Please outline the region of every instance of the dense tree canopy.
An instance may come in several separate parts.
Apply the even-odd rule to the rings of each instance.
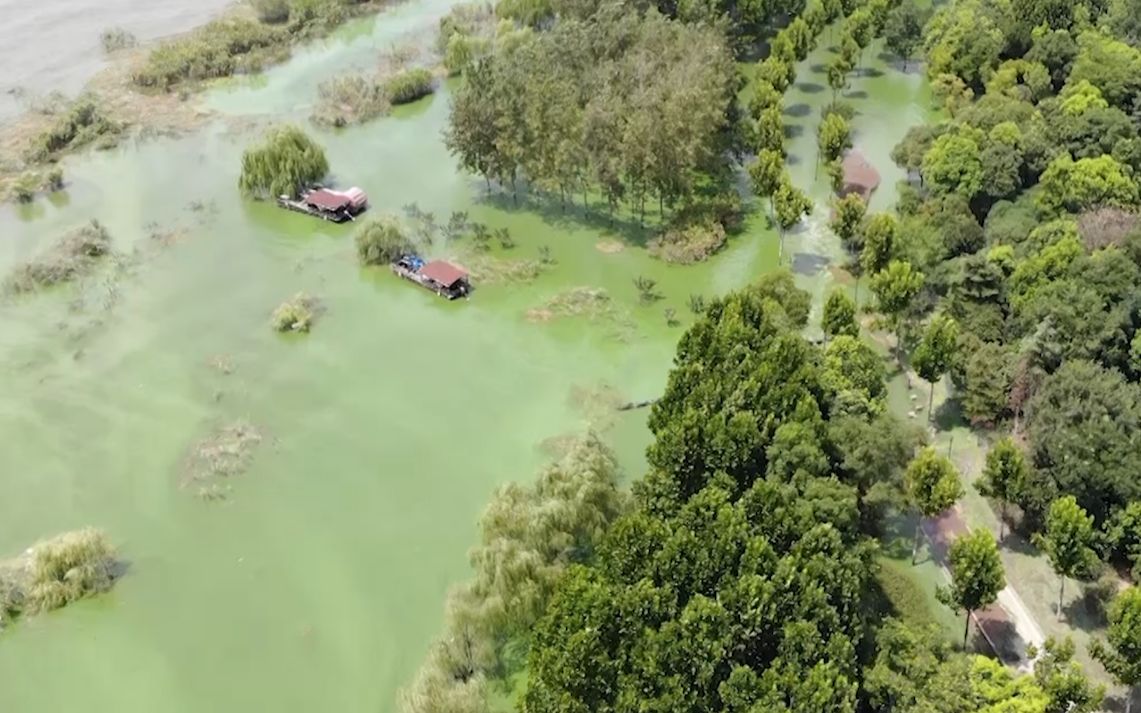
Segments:
[[[329,173],[329,166],[322,148],[296,126],[283,126],[274,129],[266,136],[262,144],[248,149],[243,153],[239,187],[244,194],[260,198],[282,195],[294,197],[302,190],[323,179]]]

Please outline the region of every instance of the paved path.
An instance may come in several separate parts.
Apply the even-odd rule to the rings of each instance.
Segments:
[[[1009,584],[1000,592],[996,603],[973,614],[977,627],[992,649],[1004,662],[1023,671],[1029,671],[1034,663],[1027,655],[1027,645],[1032,644],[1041,651],[1045,636],[1015,590]],[[928,540],[932,557],[940,564],[949,582],[948,557],[949,544],[957,537],[969,531],[957,505],[937,518],[923,521],[923,531]]]

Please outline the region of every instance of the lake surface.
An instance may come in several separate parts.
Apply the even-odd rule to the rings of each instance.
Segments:
[[[217,121],[193,136],[130,142],[112,151],[68,159],[66,192],[28,207],[0,206],[0,274],[47,245],[59,233],[96,217],[108,227],[121,254],[135,255],[76,288],[0,305],[0,553],[12,555],[41,537],[90,524],[105,529],[130,563],[112,594],[18,623],[0,635],[0,709],[27,712],[392,711],[396,689],[409,680],[439,627],[447,587],[467,577],[466,550],[475,542],[477,518],[496,486],[528,479],[549,456],[542,446],[552,438],[594,427],[617,449],[629,476],[639,475],[648,438],[644,410],[617,415],[598,408],[592,395],[607,386],[626,400],[651,399],[662,388],[677,338],[692,318],[685,304],[693,293],[708,296],[740,286],[777,266],[777,238],[760,214],[713,260],[692,268],[654,262],[639,245],[646,237],[633,226],[610,229],[603,215],[486,195],[481,181],[458,172],[440,141],[449,108],[447,91],[360,128],[335,133],[311,130],[326,148],[335,175],[370,192],[374,213],[397,212],[413,201],[443,219],[460,209],[493,228],[509,228],[517,246],[493,250],[495,258],[534,258],[546,246],[557,262],[538,279],[524,284],[481,284],[470,301],[449,303],[379,270],[363,270],[355,263],[350,226],[335,226],[239,198],[236,189],[240,150],[272,119],[305,122],[315,83],[343,65],[366,67],[388,44],[433,25],[449,5],[445,0],[417,0],[361,22],[262,77],[233,83],[202,98],[204,104],[244,122]],[[918,78],[889,69],[869,50],[866,65],[881,73],[856,81],[856,143],[885,175],[877,199],[890,204],[893,173],[886,154],[927,102]],[[211,430],[239,420],[252,424],[263,434],[248,471],[229,480],[228,498],[206,502],[184,485],[187,455]],[[827,194],[823,176],[814,181],[815,127],[827,86],[818,69],[828,51],[824,47],[800,67],[800,83],[788,99],[794,179],[823,201]],[[611,314],[538,323],[527,312],[577,285],[608,290]],[[276,305],[301,289],[319,296],[325,308],[311,335],[282,337],[267,326]],[[823,202],[805,227],[787,238],[784,254],[835,258]],[[640,305],[632,281],[637,275],[656,279],[663,299]],[[821,262],[801,282],[821,293],[831,278]],[[623,242],[624,250],[599,251],[600,240]],[[684,325],[668,326],[667,307]]]

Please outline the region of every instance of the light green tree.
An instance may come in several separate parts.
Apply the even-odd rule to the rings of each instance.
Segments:
[[[930,386],[927,412],[928,422],[932,419],[934,384],[952,368],[957,357],[958,349],[958,324],[950,317],[939,313],[930,320],[912,357],[912,363],[920,377],[929,382]]]
[[[822,322],[822,328],[826,338],[833,338],[840,335],[858,336],[859,328],[855,320],[856,308],[853,301],[843,290],[835,289],[829,295],[823,307]]]
[[[870,215],[864,221],[862,230],[863,238],[863,246],[860,253],[860,265],[863,271],[869,274],[875,274],[886,268],[895,255],[898,230],[898,222],[894,215],[890,213],[883,212]]]
[[[942,513],[952,506],[964,494],[958,473],[949,459],[940,455],[931,447],[925,447],[909,464],[904,475],[905,491],[909,502],[918,511],[912,557],[912,564],[916,562],[922,535],[922,518],[932,518]]]
[[[1093,547],[1096,537],[1093,525],[1093,519],[1077,502],[1075,496],[1067,495],[1052,502],[1048,510],[1044,532],[1035,538],[1037,544],[1045,551],[1053,569],[1059,578],[1058,616],[1062,617],[1065,582],[1067,578],[1087,578],[1099,562]]]
[[[838,112],[829,112],[820,123],[818,130],[818,156],[816,165],[818,170],[821,158],[826,162],[833,161],[840,158],[846,149],[850,148],[852,144],[850,127],[847,120]]]
[[[1005,587],[1005,574],[994,537],[989,530],[979,528],[959,537],[950,545],[949,564],[953,581],[949,588],[939,588],[937,595],[941,602],[957,611],[964,611],[966,616],[962,648],[966,649],[970,628],[970,622],[973,612],[996,601],[998,593]]]
[[[1037,198],[1039,206],[1045,210],[1054,213],[1065,211],[1077,213],[1096,206],[1109,205],[1127,208],[1136,206],[1138,202],[1138,188],[1124,166],[1108,155],[1073,160],[1069,154],[1062,154],[1052,161],[1040,178],[1040,191]]]
[[[997,499],[1001,502],[999,539],[1003,539],[1009,503],[1013,502],[1024,492],[1029,475],[1029,468],[1025,455],[1010,437],[1004,437],[994,444],[987,453],[985,465],[977,487],[982,495]]]
[[[1141,683],[1141,588],[1131,587],[1118,594],[1108,608],[1108,631],[1105,639],[1095,639],[1091,642],[1090,654],[1101,663],[1117,682],[1130,690],[1126,700],[1126,713],[1130,713],[1137,686]]]
[[[812,203],[805,193],[794,186],[786,173],[782,178],[772,198],[778,226],[780,230],[781,236],[778,258],[778,262],[783,255],[783,233],[801,221],[804,216],[812,211]]]
[[[259,198],[283,195],[294,197],[302,190],[323,179],[329,173],[329,165],[323,149],[296,126],[282,126],[271,130],[261,144],[251,147],[243,153],[239,186],[243,194]]]
[[[896,354],[898,363],[903,367],[903,326],[912,301],[924,284],[924,273],[915,270],[908,261],[891,260],[886,268],[872,276],[871,288],[877,299],[880,312],[890,319],[896,338]]]

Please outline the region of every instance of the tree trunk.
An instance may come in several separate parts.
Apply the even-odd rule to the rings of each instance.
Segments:
[[[911,560],[912,565],[915,565],[917,561],[918,551],[921,542],[922,532],[922,514],[920,514],[916,524],[915,535],[913,545],[912,562]]]
[[[1064,589],[1066,577],[1064,575],[1060,577],[1060,584],[1058,606],[1058,613],[1059,619],[1063,619],[1063,605]]]
[[[492,189],[489,175],[486,173],[484,173],[484,176],[486,184],[487,193],[490,194]]]
[[[858,322],[859,300],[859,293],[861,274],[857,272],[856,277],[854,296],[854,305],[856,313],[856,318]]]
[[[1126,702],[1125,713],[1130,713],[1131,709],[1132,701],[1134,696],[1135,690],[1133,687],[1130,687],[1126,698]]]
[[[588,201],[587,188],[584,184],[582,196],[584,203],[584,216],[587,214],[589,206]]]
[[[1000,513],[1000,520],[999,541],[1000,545],[1004,539],[1005,533],[1004,531],[1008,505],[1007,501],[1003,498]]]
[[[972,612],[968,610],[965,619],[966,619],[965,624],[963,642],[963,650],[966,651],[967,650],[967,646],[970,628],[971,616]]]
[[[934,388],[935,383],[933,380],[930,384],[929,396],[928,411],[927,415],[929,424],[933,421],[933,417],[932,413]]]
[[[517,198],[517,190],[516,175],[513,169],[511,177],[512,194],[513,200],[513,204],[517,206],[518,205]]]

